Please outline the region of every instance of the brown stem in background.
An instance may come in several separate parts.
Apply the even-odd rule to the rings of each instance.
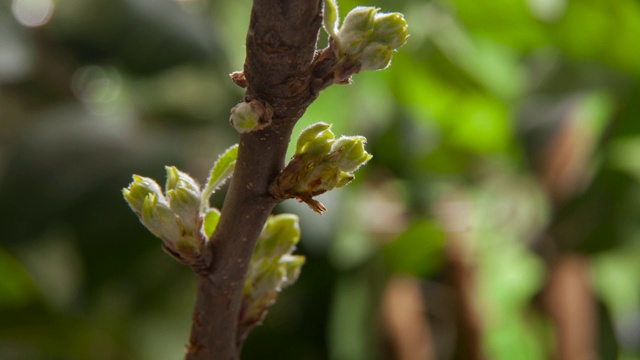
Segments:
[[[409,276],[395,275],[387,281],[384,292],[382,304],[382,313],[394,354],[394,359],[401,360],[435,360],[434,347],[431,331],[427,319],[427,309],[421,291],[420,280]]]
[[[469,360],[480,360],[485,359],[482,347],[482,330],[481,321],[475,305],[473,270],[465,259],[465,250],[462,245],[460,240],[455,233],[450,233],[448,237],[449,241],[445,253],[445,270],[447,277],[447,282],[452,288],[455,301],[454,305],[457,321],[458,335],[457,358]]]
[[[543,306],[553,322],[556,334],[556,353],[553,359],[560,360],[571,360],[575,359],[588,360],[598,360],[597,349],[597,306],[589,282],[589,270],[587,261],[578,255],[564,257],[558,260],[549,267],[548,280],[542,294]]]
[[[469,360],[481,360],[486,358],[482,346],[482,324],[480,315],[476,306],[476,298],[474,294],[475,282],[473,271],[473,265],[469,262],[470,245],[474,239],[469,235],[470,217],[470,205],[464,194],[452,193],[439,203],[437,213],[446,231],[447,245],[445,249],[445,263],[443,267],[446,282],[452,289],[454,302],[452,306],[456,315],[456,326],[458,330],[458,335],[455,358]]]

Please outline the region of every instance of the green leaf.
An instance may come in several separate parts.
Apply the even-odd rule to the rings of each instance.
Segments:
[[[220,217],[220,213],[218,209],[212,208],[207,213],[205,216],[203,226],[205,234],[207,238],[211,238],[218,224]]]
[[[335,0],[325,0],[324,13],[323,17],[325,22],[323,23],[325,30],[331,37],[335,39],[338,25],[339,17],[338,12],[338,8]]]
[[[384,253],[385,261],[390,271],[407,273],[423,277],[430,275],[442,265],[443,258],[444,238],[443,232],[439,228],[434,222],[423,220],[413,224],[393,242],[384,247]]]
[[[214,165],[202,195],[201,212],[205,209],[208,204],[210,196],[231,176],[236,164],[237,154],[238,156],[238,145],[236,144],[225,151],[218,159]]]

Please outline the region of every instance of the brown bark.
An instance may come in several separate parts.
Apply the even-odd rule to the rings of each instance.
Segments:
[[[316,43],[321,22],[322,0],[283,1],[279,0],[254,0],[250,25],[247,36],[247,56],[244,69],[247,87],[245,100],[258,99],[271,105],[274,110],[271,125],[262,130],[241,134],[237,163],[222,211],[220,222],[203,255],[206,260],[204,268],[198,269],[198,288],[190,340],[187,350],[186,359],[238,359],[243,339],[236,338],[239,309],[245,277],[256,241],[268,216],[278,201],[268,191],[270,184],[283,168],[286,151],[294,125],[317,95],[313,74]]]

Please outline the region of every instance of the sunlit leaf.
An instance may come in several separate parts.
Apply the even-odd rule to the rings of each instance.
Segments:
[[[235,167],[238,151],[238,145],[236,144],[225,151],[218,159],[212,168],[211,173],[207,181],[207,184],[202,194],[202,203],[201,208],[204,208],[208,203],[210,197],[232,174]]]

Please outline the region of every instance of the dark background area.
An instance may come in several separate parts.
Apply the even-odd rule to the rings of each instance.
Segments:
[[[298,251],[308,257],[299,281],[282,293],[263,326],[254,330],[245,346],[243,359],[410,359],[401,352],[407,347],[432,354],[434,359],[472,359],[465,351],[483,353],[487,359],[548,359],[562,341],[572,338],[560,324],[566,298],[579,312],[577,329],[593,329],[592,347],[598,359],[640,359],[640,5],[637,0],[390,0],[365,3],[344,0],[339,3],[342,16],[359,4],[405,13],[411,37],[386,71],[358,74],[353,85],[330,87],[309,109],[294,133],[316,121],[332,122],[336,135],[364,135],[374,159],[356,174],[356,182],[320,197],[329,210],[322,218],[294,200],[283,203],[276,211],[299,214],[303,236]],[[164,181],[164,165],[175,165],[203,182],[217,155],[238,140],[228,121],[229,111],[244,93],[229,80],[228,73],[242,68],[250,1],[162,0],[3,0],[0,4],[0,359],[178,359],[188,338],[195,288],[194,274],[161,251],[160,241],[147,232],[124,202],[120,192],[134,173]],[[212,199],[219,208],[225,195],[223,191]]]

